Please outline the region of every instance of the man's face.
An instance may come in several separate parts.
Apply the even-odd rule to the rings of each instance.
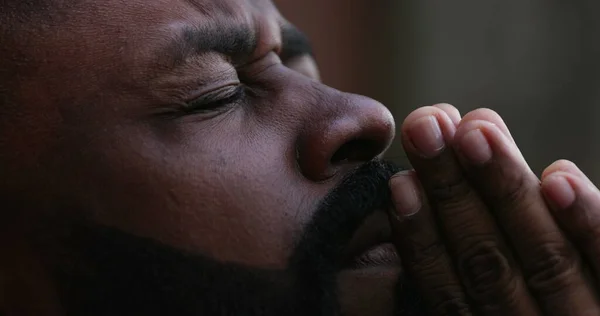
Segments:
[[[302,38],[268,0],[186,0],[128,1],[106,0],[75,3],[23,33],[12,54],[26,57],[27,63],[19,64],[11,92],[13,102],[0,126],[2,152],[10,149],[11,154],[0,154],[3,170],[18,180],[5,191],[13,212],[8,216],[15,229],[6,230],[12,240],[23,240],[26,251],[14,250],[15,266],[34,261],[32,287],[48,298],[45,307],[87,315],[124,312],[167,313],[182,315],[243,315],[335,314],[339,306],[346,315],[391,313],[403,309],[398,304],[398,262],[387,246],[367,251],[388,241],[389,230],[384,210],[388,197],[386,181],[396,169],[380,162],[365,163],[381,156],[394,136],[394,122],[389,112],[380,104],[364,97],[339,92],[320,83],[315,65]]]

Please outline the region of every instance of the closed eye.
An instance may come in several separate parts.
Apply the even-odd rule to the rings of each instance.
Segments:
[[[204,94],[187,103],[184,108],[184,112],[187,114],[200,113],[205,113],[220,110],[236,104],[245,97],[245,87],[240,83],[223,87]]]

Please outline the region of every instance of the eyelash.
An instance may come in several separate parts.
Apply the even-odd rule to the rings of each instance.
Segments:
[[[207,94],[188,102],[185,108],[186,113],[190,113],[212,112],[237,103],[244,98],[246,93],[245,88],[242,84],[238,84],[234,88],[230,87],[226,87]]]

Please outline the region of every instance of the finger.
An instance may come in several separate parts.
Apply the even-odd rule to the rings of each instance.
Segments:
[[[450,259],[440,238],[428,205],[422,198],[422,192],[413,171],[406,171],[396,175],[389,181],[394,203],[394,209],[390,217],[393,235],[393,240],[403,264],[404,269],[422,298],[426,307],[431,315],[447,316],[452,315],[471,315],[467,302],[460,283],[455,273]]]
[[[460,123],[462,117],[459,110],[455,107],[449,104],[445,103],[440,103],[433,106],[445,111],[448,116],[457,128]]]
[[[592,290],[584,277],[580,257],[553,219],[541,193],[539,181],[528,166],[515,145],[498,126],[488,121],[463,119],[455,137],[455,150],[470,179],[491,208],[499,225],[505,234],[520,263],[530,292],[535,296],[543,311],[549,315],[571,315],[588,311],[600,311]]]
[[[547,168],[543,174],[542,183],[542,190],[555,216],[563,228],[580,251],[584,253],[596,278],[600,277],[600,192],[575,164],[564,160],[559,161]]]
[[[524,280],[509,251],[486,206],[464,176],[463,171],[454,154],[447,146],[453,142],[456,131],[451,121],[441,109],[425,107],[417,110],[409,115],[402,126],[402,141],[408,157],[415,169],[442,231],[443,237],[467,295],[483,315],[537,315],[535,302],[527,291]]]
[[[439,108],[431,106],[420,108],[408,115],[402,126],[402,142],[408,155],[415,155],[421,158],[429,159],[437,157],[445,148],[447,143],[452,142],[457,128],[447,114]]]
[[[472,121],[479,120],[486,121],[490,122],[494,124],[514,143],[515,141],[503,119],[494,111],[490,109],[485,108],[481,108],[467,113],[463,119],[466,121]]]
[[[549,166],[543,171],[542,176],[542,180],[551,174],[558,171],[562,171],[570,174],[573,176],[581,177],[583,179],[587,182],[591,184],[591,182],[587,176],[572,162],[567,160],[558,160]]]

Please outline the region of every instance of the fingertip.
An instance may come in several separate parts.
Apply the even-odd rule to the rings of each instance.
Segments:
[[[470,162],[475,164],[482,165],[490,161],[493,157],[493,153],[486,136],[483,133],[480,129],[474,129],[465,134],[460,141],[460,148],[462,153]]]
[[[560,171],[565,172],[571,174],[575,176],[582,176],[587,178],[579,168],[576,164],[568,160],[562,159],[556,161],[549,166],[543,171],[542,176],[542,180],[552,174]]]
[[[445,149],[447,144],[451,143],[454,139],[456,131],[456,127],[449,115],[440,108],[432,106],[427,106],[418,109],[409,114],[402,124],[402,140],[405,150],[409,153],[425,158],[432,158],[438,155]]]
[[[417,181],[416,175],[414,171],[402,171],[393,176],[390,180],[389,184],[392,194],[392,198],[394,206],[395,217],[401,218],[413,216],[419,212],[422,206],[422,195]]]
[[[562,210],[570,208],[575,203],[577,196],[572,183],[572,179],[569,179],[568,174],[562,171],[558,171],[546,176],[542,181],[541,185],[543,194],[551,205],[556,208]]]
[[[501,157],[505,155],[509,155],[513,157],[518,157],[518,149],[514,148],[514,144],[506,136],[497,125],[485,120],[474,120],[466,122],[462,122],[455,136],[455,149],[461,160],[475,165],[483,165],[491,161],[496,157]]]
[[[499,114],[495,111],[491,109],[487,108],[479,108],[468,113],[463,117],[461,121],[461,125],[467,123],[471,121],[486,121],[491,123],[497,126],[504,135],[514,143],[514,140],[505,122]]]
[[[495,111],[491,109],[487,108],[479,108],[467,113],[463,118],[463,121],[468,122],[468,121],[479,120],[489,121],[491,123],[498,125],[505,125],[505,123],[501,116]]]
[[[450,104],[446,103],[440,103],[433,106],[439,108],[442,110],[447,114],[456,127],[460,124],[462,117],[462,116],[459,110],[454,106]]]
[[[425,106],[417,109],[410,113],[404,120],[401,128],[403,132],[408,132],[413,126],[416,122],[425,117],[430,117],[432,116],[436,118],[440,127],[444,133],[444,136],[449,137],[453,137],[456,130],[456,126],[454,125],[453,121],[448,114],[443,110],[437,107],[433,106]]]

